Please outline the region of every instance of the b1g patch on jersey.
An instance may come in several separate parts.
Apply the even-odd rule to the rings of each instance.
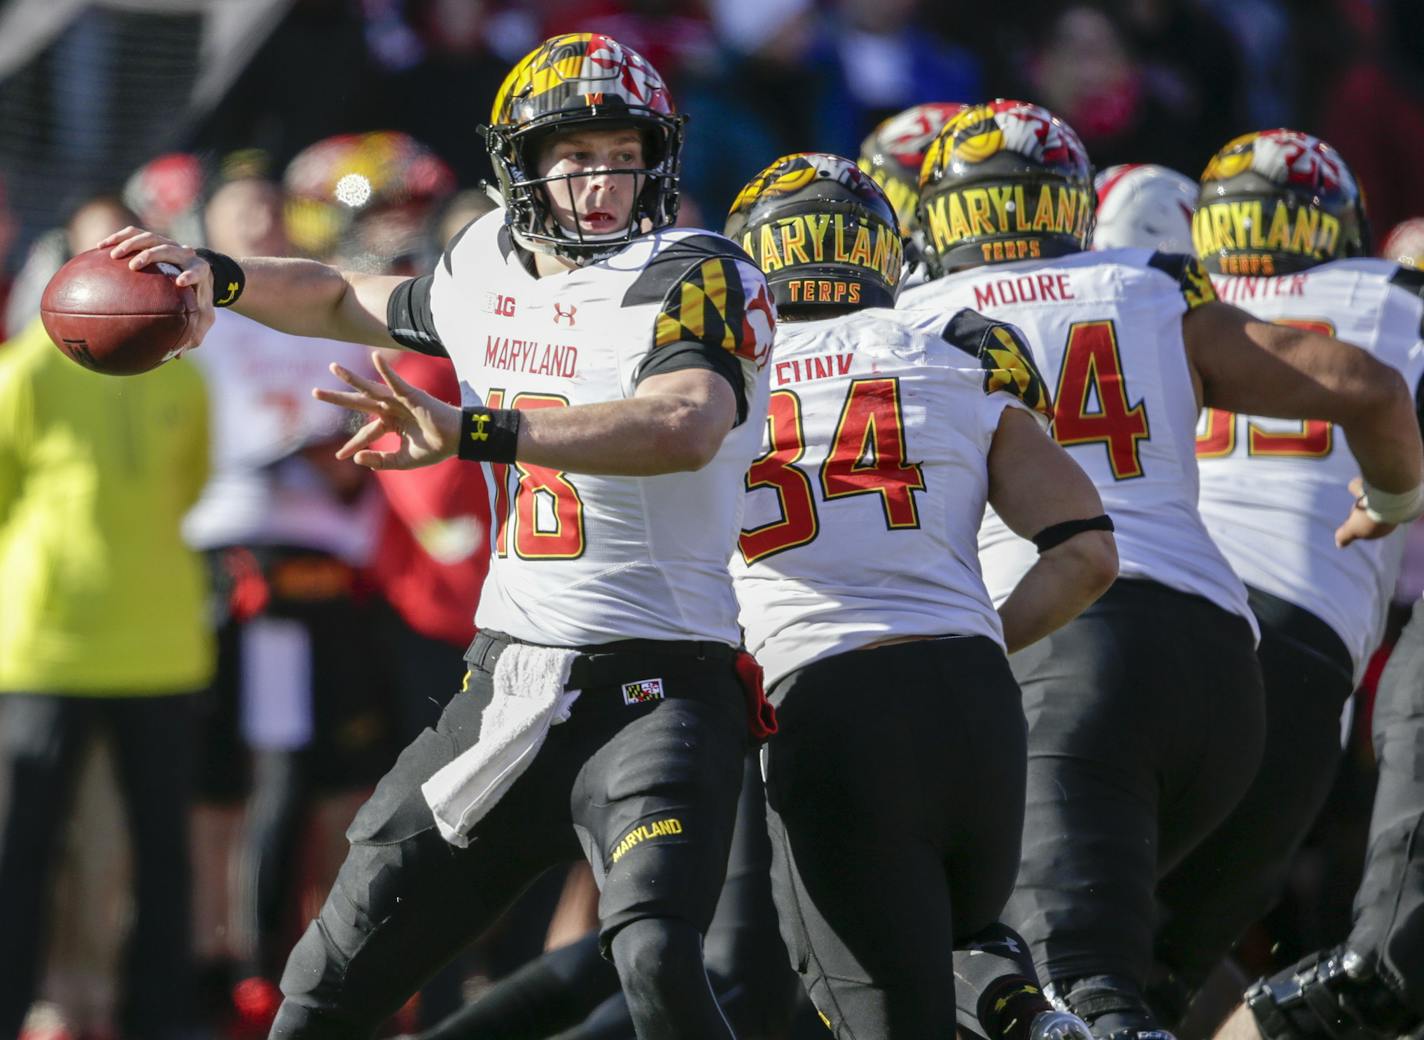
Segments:
[[[1185,300],[1188,311],[1216,300],[1217,296],[1207,273],[1197,257],[1181,254],[1155,252],[1148,262],[1150,266],[1165,273],[1176,282]]]
[[[622,694],[625,705],[632,705],[662,700],[664,696],[663,682],[660,677],[646,680],[623,684],[622,689]]]
[[[1012,394],[1046,419],[1052,421],[1053,405],[1045,383],[1032,358],[1031,350],[1019,331],[1011,325],[993,320],[967,308],[958,312],[943,329],[942,338],[978,359],[985,372],[983,385],[986,393],[1004,391]]]

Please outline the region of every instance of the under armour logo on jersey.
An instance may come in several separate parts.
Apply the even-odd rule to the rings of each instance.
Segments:
[[[575,325],[576,305],[568,305],[566,308],[556,301],[553,305],[554,312],[553,317],[554,323],[559,324],[565,322],[571,327]]]

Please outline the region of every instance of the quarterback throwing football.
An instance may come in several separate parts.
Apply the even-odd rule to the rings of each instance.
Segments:
[[[240,312],[287,331],[450,355],[467,394],[463,412],[409,387],[378,360],[384,384],[344,374],[352,389],[318,394],[371,417],[339,454],[375,468],[415,467],[457,454],[489,465],[497,528],[465,684],[439,722],[409,745],[350,827],[351,850],[323,910],[289,957],[274,1037],[365,1037],[437,968],[482,930],[545,866],[587,856],[601,885],[601,940],[622,978],[639,1038],[730,1037],[705,977],[700,945],[721,886],[748,740],[748,705],[738,671],[736,607],[726,563],[739,532],[742,477],[761,437],[774,309],[762,274],[731,241],[710,232],[674,229],[682,123],[657,72],[637,54],[598,33],[553,37],[520,61],[501,86],[485,137],[507,206],[476,221],[453,240],[431,275],[406,279],[348,274],[314,262],[203,256],[134,228],[108,241],[135,266],[166,259],[210,302],[214,271]],[[399,448],[383,453],[369,446],[387,431],[401,433]]]

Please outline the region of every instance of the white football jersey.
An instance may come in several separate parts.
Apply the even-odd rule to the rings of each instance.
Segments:
[[[1210,532],[1245,583],[1309,611],[1331,626],[1353,657],[1356,683],[1380,637],[1403,546],[1402,532],[1382,540],[1358,541],[1343,550],[1335,546],[1334,533],[1354,502],[1347,484],[1361,472],[1341,432],[1322,420],[1303,422],[1241,416],[1209,408],[1202,417],[1196,446],[1201,475],[1200,510]],[[1265,319],[1319,331],[1359,346],[1401,373],[1413,394],[1424,371],[1424,344],[1420,343],[1424,276],[1388,261],[1362,258],[1329,262],[1298,273],[1271,278],[1213,276],[1217,297]]]
[[[674,228],[641,236],[611,258],[544,279],[528,272],[498,210],[474,223],[449,247],[428,288],[430,322],[462,381],[490,407],[532,409],[614,401],[634,396],[640,377],[685,350],[709,351],[742,376],[747,418],[728,435],[711,463],[699,471],[639,478],[566,473],[526,464],[488,466],[494,522],[492,562],[476,615],[477,625],[543,645],[578,646],[631,638],[740,642],[727,562],[740,531],[744,475],[759,446],[766,406],[766,371],[776,313],[763,276],[734,243],[710,232]]]
[[[209,482],[182,525],[186,542],[201,550],[233,545],[282,545],[323,551],[357,564],[365,562],[372,548],[381,513],[379,495],[366,494],[353,504],[340,501],[320,472],[296,452],[306,445],[341,437],[350,431],[349,411],[313,399],[311,388],[350,389],[327,369],[333,360],[359,374],[375,378],[369,347],[343,342],[298,337],[272,329],[229,310],[219,310],[201,346],[188,355],[202,372],[208,385],[212,419],[212,467]]]
[[[1197,510],[1197,470],[1193,446],[1197,407],[1180,325],[1185,312],[1214,298],[1210,284],[1196,259],[1141,249],[1124,249],[982,266],[937,279],[901,295],[896,310],[917,326],[935,331],[965,306],[1020,327],[1033,350],[1034,360],[1053,392],[1055,437],[1093,480],[1114,523],[1121,577],[1153,580],[1168,587],[1204,597],[1254,624],[1243,586],[1209,536]],[[1037,558],[1035,545],[1014,535],[991,510],[979,534],[985,580],[996,604],[1002,602]]]
[[[1037,400],[1047,423],[1047,397],[1013,331],[966,311],[950,341],[907,327],[891,311],[869,310],[827,320],[782,324],[778,330],[764,452],[747,473],[747,504],[740,541],[732,566],[747,644],[772,682],[818,659],[898,636],[979,635],[1003,643],[1001,623],[980,575],[976,539],[988,492],[987,455],[1003,410]]]

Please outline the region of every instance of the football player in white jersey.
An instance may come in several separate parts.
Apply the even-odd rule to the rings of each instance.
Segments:
[[[1345,427],[1375,505],[1420,495],[1421,448],[1410,396],[1396,373],[1364,352],[1315,331],[1270,325],[1218,301],[1197,259],[1140,249],[1085,253],[1095,208],[1090,167],[1077,135],[1048,111],[1025,102],[1000,100],[966,111],[948,123],[928,153],[921,177],[921,214],[934,281],[902,294],[897,306],[913,324],[936,329],[966,305],[1021,326],[1054,393],[1055,437],[1093,478],[1116,526],[1121,578],[1076,620],[1012,658],[1029,718],[1029,777],[1022,861],[1005,919],[1029,939],[1041,974],[1063,1005],[1081,1014],[1101,1037],[1132,1038],[1161,1028],[1141,993],[1153,948],[1156,883],[1222,820],[1254,778],[1263,738],[1263,694],[1246,591],[1210,538],[1198,514],[1194,427],[1202,403],[1257,414],[1328,419]],[[989,591],[1001,603],[1034,560],[1033,546],[991,515],[980,532],[981,559]],[[1375,527],[1366,513],[1347,504],[1342,538]]]
[[[1380,640],[1403,546],[1403,534],[1338,547],[1334,519],[1353,503],[1348,485],[1361,469],[1349,443],[1325,420],[1287,423],[1211,409],[1205,414],[1197,442],[1201,514],[1212,536],[1245,584],[1263,635],[1259,647],[1266,692],[1267,739],[1258,777],[1229,818],[1164,881],[1159,892],[1167,912],[1157,936],[1157,958],[1171,972],[1154,994],[1164,1007],[1180,1006],[1245,928],[1267,911],[1281,890],[1289,863],[1329,792],[1340,753],[1339,718]],[[1223,147],[1205,168],[1194,228],[1197,254],[1210,274],[1218,297],[1277,324],[1319,330],[1359,346],[1399,373],[1417,401],[1424,372],[1424,273],[1370,256],[1363,196],[1342,157],[1326,143],[1296,130],[1275,129],[1240,136]],[[1289,1003],[1291,994],[1266,988],[1258,1017],[1266,1023],[1271,992]],[[1386,884],[1375,895],[1391,901],[1396,892]]]
[[[781,317],[764,451],[748,472],[746,518],[732,567],[748,646],[765,667],[781,726],[764,751],[774,897],[788,950],[811,999],[835,1036],[848,1039],[947,1036],[955,1014],[956,984],[972,1030],[993,1040],[1019,1040],[1087,1028],[1046,1003],[1021,939],[997,923],[1017,868],[1025,767],[1024,718],[1005,652],[1022,648],[1073,617],[1111,582],[1116,573],[1111,527],[1090,480],[1047,435],[1048,396],[1017,330],[963,309],[931,334],[905,327],[889,309],[901,271],[901,239],[890,200],[853,162],[833,155],[808,152],[779,159],[749,183],[734,204],[725,229],[765,270]],[[1041,553],[1012,596],[996,612],[979,573],[975,539],[986,500]]]
[[[308,261],[231,260],[130,229],[106,242],[135,266],[167,259],[197,288],[209,323],[214,273],[239,312],[287,331],[448,354],[475,406],[457,410],[405,384],[378,359],[384,383],[345,373],[352,390],[317,395],[374,417],[338,454],[377,469],[421,466],[455,454],[489,465],[497,528],[464,690],[403,754],[350,826],[351,850],[324,908],[290,956],[273,1037],[365,1037],[548,865],[587,856],[600,883],[602,940],[622,979],[639,1038],[730,1037],[702,970],[701,940],[719,893],[758,687],[739,680],[737,610],[727,566],[740,527],[743,476],[760,443],[774,310],[762,273],[725,237],[673,227],[682,126],[660,76],[638,55],[602,34],[570,34],[548,40],[518,63],[500,88],[485,135],[507,207],[476,221],[451,243],[432,274],[413,279],[358,275]],[[386,430],[402,434],[398,450],[377,453],[368,446]]]

